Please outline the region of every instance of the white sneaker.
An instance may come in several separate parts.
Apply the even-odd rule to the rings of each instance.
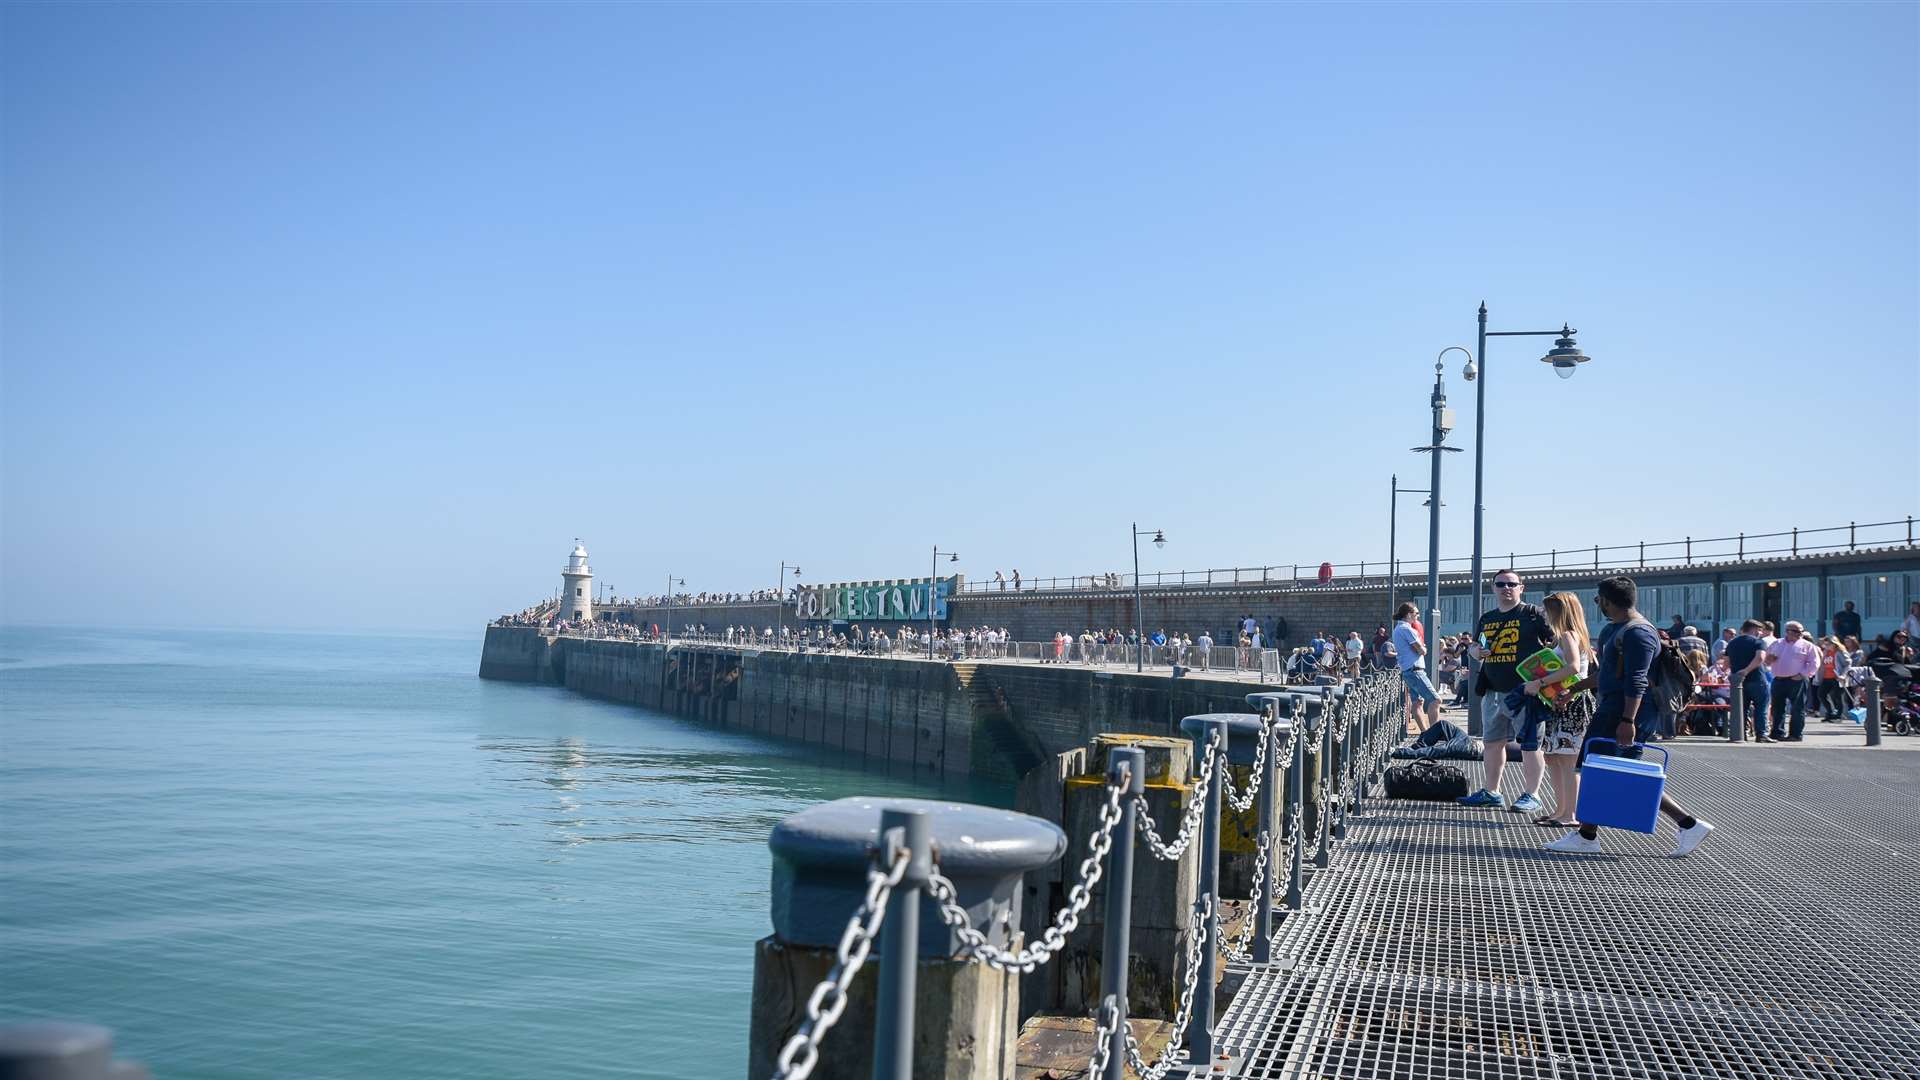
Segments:
[[[1712,824],[1704,820],[1696,818],[1695,826],[1680,831],[1672,857],[1681,858],[1689,856],[1715,828]]]
[[[1545,846],[1545,850],[1563,853],[1600,853],[1602,849],[1597,838],[1590,839],[1582,835],[1578,830],[1573,830]]]

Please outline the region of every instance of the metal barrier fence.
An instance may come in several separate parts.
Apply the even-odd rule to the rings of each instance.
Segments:
[[[1585,546],[1523,553],[1484,551],[1484,565],[1527,571],[1562,571],[1669,567],[1691,565],[1696,562],[1742,562],[1866,548],[1910,547],[1916,545],[1915,517],[1902,519],[1773,532]],[[1141,573],[1139,584],[1156,588],[1233,585],[1283,585],[1316,583],[1322,563],[1317,562]],[[959,591],[964,595],[1009,592],[1107,592],[1132,590],[1135,579],[1131,572],[1088,575],[1023,578],[1016,591],[1010,581],[966,580]],[[1329,564],[1337,582],[1347,586],[1385,585],[1390,577],[1400,585],[1417,587],[1425,581],[1426,559],[1396,560],[1390,569],[1386,559]],[[1470,573],[1470,555],[1437,559],[1441,574]]]
[[[1181,724],[1197,747],[1190,794],[1170,837],[1163,836],[1145,798],[1146,751],[1125,745],[1111,748],[1099,812],[1065,900],[1036,940],[1019,947],[993,945],[995,926],[981,926],[946,873],[949,862],[967,852],[938,848],[932,838],[945,814],[977,814],[967,824],[977,833],[980,808],[956,804],[877,805],[881,800],[843,800],[823,807],[855,803],[870,837],[860,901],[840,934],[833,967],[805,1000],[804,1018],[779,1050],[772,1074],[780,1080],[805,1080],[820,1062],[820,1046],[847,1008],[850,986],[878,940],[881,954],[874,1009],[872,1076],[879,1080],[907,1080],[916,1075],[915,1003],[923,893],[957,943],[957,962],[1026,973],[1057,958],[1092,902],[1096,884],[1108,878],[1094,1042],[1088,1076],[1119,1080],[1125,1067],[1150,1080],[1195,1061],[1207,1069],[1216,1063],[1213,989],[1218,956],[1264,964],[1272,959],[1276,920],[1303,911],[1306,866],[1324,868],[1361,802],[1383,775],[1387,753],[1404,735],[1400,681],[1391,673],[1374,673],[1343,687],[1269,691],[1246,695],[1257,713],[1191,715]],[[1135,843],[1156,860],[1178,860],[1196,843],[1201,867],[1191,904],[1172,1040],[1148,1063],[1127,1021]],[[1234,941],[1222,942],[1220,868],[1223,805],[1242,812],[1259,807],[1249,917]],[[826,818],[815,809],[788,819],[774,835],[780,851],[782,830],[812,814],[793,834],[817,837]],[[1251,765],[1248,782],[1236,792],[1227,765]],[[932,1062],[920,1061],[917,1076],[939,1075]],[[842,895],[851,895],[853,882],[841,881]]]
[[[1071,642],[1063,647],[1055,642],[957,642],[949,638],[934,641],[931,653],[935,660],[962,661],[1008,661],[1040,664],[1051,663],[1097,667],[1134,667],[1139,646],[1122,643],[1111,644]],[[1281,650],[1217,644],[1207,648],[1196,646],[1147,646],[1141,665],[1150,669],[1169,669],[1178,666],[1189,671],[1258,674],[1268,681],[1278,681],[1285,665]],[[711,645],[761,651],[780,651],[907,658],[927,658],[929,651],[925,639],[907,640],[892,638],[884,645],[838,645],[820,641],[693,632],[673,634],[672,643]],[[665,639],[571,628],[558,636],[594,640],[624,640],[662,643]]]

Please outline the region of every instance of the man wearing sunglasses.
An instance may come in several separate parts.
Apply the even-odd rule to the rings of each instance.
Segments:
[[[1497,808],[1507,806],[1500,785],[1510,745],[1521,745],[1524,791],[1510,806],[1515,812],[1532,812],[1544,808],[1536,795],[1545,767],[1536,734],[1530,747],[1518,743],[1524,719],[1506,706],[1506,695],[1523,684],[1516,665],[1554,642],[1553,633],[1540,608],[1522,601],[1525,586],[1516,571],[1504,570],[1495,574],[1492,581],[1497,607],[1479,617],[1477,640],[1467,650],[1480,664],[1473,691],[1478,696],[1484,746],[1485,788],[1458,800],[1463,806]]]

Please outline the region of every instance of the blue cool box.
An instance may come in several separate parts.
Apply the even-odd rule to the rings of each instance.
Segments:
[[[1661,747],[1649,747],[1662,753],[1663,760],[1659,764],[1644,760],[1597,755],[1589,753],[1580,771],[1580,790],[1576,812],[1580,823],[1647,833],[1655,832],[1666,775],[1666,750]],[[1598,741],[1611,744],[1613,740],[1589,740],[1589,747]]]

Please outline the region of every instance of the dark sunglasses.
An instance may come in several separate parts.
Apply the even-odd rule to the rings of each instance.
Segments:
[[[1520,588],[1522,583],[1517,581],[1509,582],[1496,581],[1492,584],[1497,588]]]

